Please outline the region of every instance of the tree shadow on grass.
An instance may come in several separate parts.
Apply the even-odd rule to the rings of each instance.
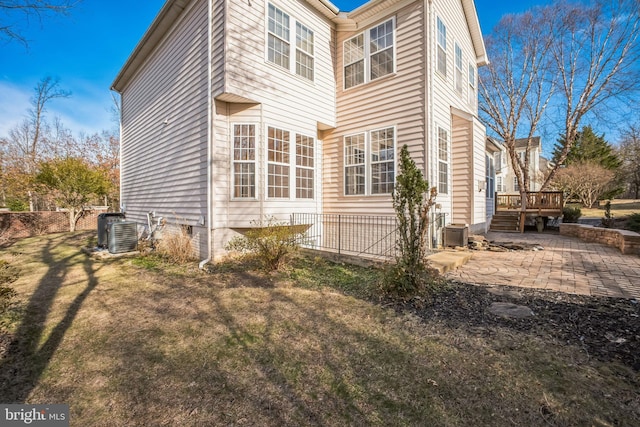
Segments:
[[[70,245],[77,246],[77,235],[49,236],[41,251],[42,261],[49,267],[39,282],[25,309],[22,321],[8,346],[4,356],[0,363],[0,403],[24,403],[37,384],[87,297],[98,284],[93,263],[88,257],[75,250],[68,255],[61,256],[57,254],[59,248]],[[66,310],[63,317],[57,322],[43,340],[47,326],[47,319],[53,308],[58,294],[62,287],[66,285],[65,280],[71,270],[81,264],[86,276],[86,285],[81,292],[77,294]]]

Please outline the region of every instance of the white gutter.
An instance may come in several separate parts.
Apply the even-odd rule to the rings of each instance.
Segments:
[[[213,141],[213,110],[212,87],[212,8],[213,10],[212,0],[208,0],[208,71],[207,75],[208,79],[207,108],[207,165],[207,217],[204,222],[207,228],[207,258],[203,260],[199,263],[199,268],[203,269],[205,265],[213,259],[213,247],[212,243],[213,235],[213,216],[212,193],[212,159],[213,151],[212,147]]]

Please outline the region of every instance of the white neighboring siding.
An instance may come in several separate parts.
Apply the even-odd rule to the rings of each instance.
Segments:
[[[202,216],[206,217],[207,135],[207,54],[208,48],[207,1],[201,0],[193,3],[176,22],[173,28],[146,61],[122,92],[122,202],[126,207],[127,217],[146,224],[146,212],[153,211],[171,221],[177,218],[181,221],[195,226]]]
[[[213,1],[212,22],[212,92],[215,93],[223,91],[225,82],[225,42],[226,16],[227,10],[225,1]]]
[[[391,196],[344,196],[344,136],[381,128],[396,126],[396,155],[404,144],[408,144],[411,157],[424,172],[425,156],[425,52],[423,31],[424,21],[424,11],[421,2],[416,2],[399,11],[395,16],[396,22],[396,74],[383,77],[378,80],[345,90],[343,79],[343,41],[362,32],[339,32],[337,43],[337,88],[338,128],[325,137],[324,158],[324,209],[327,213],[337,212],[348,214],[393,215]],[[390,15],[361,30],[366,30],[392,17]]]
[[[454,108],[477,118],[477,103],[470,104],[468,93],[468,66],[470,62],[476,64],[475,53],[462,6],[460,1],[440,0],[434,0],[432,21],[430,22],[431,56],[433,74],[432,78],[434,98],[433,115],[434,126],[450,126],[454,131],[451,109]],[[456,189],[463,188],[453,185],[450,197],[439,197],[437,201],[443,205],[443,212],[448,213],[447,222],[456,222],[454,218],[460,219],[464,217],[468,218],[464,223],[484,222],[485,218],[479,219],[478,212],[484,211],[484,201],[482,201],[483,208],[478,208],[477,181],[474,181],[480,172],[476,171],[458,178],[455,173],[462,173],[467,164],[461,165],[455,163],[459,161],[466,162],[474,169],[480,166],[478,158],[480,152],[484,156],[484,128],[481,124],[471,128],[468,133],[473,140],[467,144],[468,149],[474,151],[467,157],[459,153],[452,153],[453,163],[451,168],[454,172],[453,179],[460,183],[466,179],[472,187],[470,194],[455,194]],[[447,75],[444,76],[437,71],[437,26],[436,21],[438,16],[447,27]],[[462,93],[455,90],[455,46],[456,42],[460,47],[462,51]],[[430,181],[437,182],[437,170],[432,168],[432,172],[429,176]],[[437,147],[431,145],[430,155],[437,156]],[[462,208],[461,204],[464,199],[468,199],[468,205]],[[482,165],[482,176],[484,176],[484,157],[481,161]],[[459,213],[455,209],[462,209]],[[484,191],[480,194],[484,197]]]

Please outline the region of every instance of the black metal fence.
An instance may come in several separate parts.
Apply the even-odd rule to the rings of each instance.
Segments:
[[[387,259],[395,257],[396,252],[397,230],[396,218],[392,216],[380,216],[358,215],[299,213],[293,213],[291,217],[291,225],[304,225],[308,227],[303,237],[302,246],[308,248],[336,252],[340,254]]]

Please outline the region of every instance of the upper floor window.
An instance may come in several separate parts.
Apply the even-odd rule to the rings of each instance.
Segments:
[[[448,194],[449,161],[449,149],[448,134],[447,130],[439,127],[438,130],[438,194]]]
[[[447,47],[446,26],[438,16],[437,21],[437,69],[442,75],[447,76]]]
[[[495,173],[494,162],[494,157],[492,156],[486,155],[486,198],[494,198],[495,187],[494,186]]]
[[[343,44],[344,85],[345,89],[374,80],[393,73],[395,69],[395,54],[394,50],[395,38],[394,32],[395,26],[395,21],[393,18],[347,40]]]
[[[468,70],[468,74],[469,96],[469,105],[475,106],[477,101],[476,86],[476,70],[474,66],[469,62]]]
[[[463,73],[462,69],[463,65],[462,56],[462,50],[458,43],[455,43],[455,87],[457,92],[461,94],[463,89]]]
[[[296,25],[296,74],[309,80],[314,80],[314,32],[298,22]]]
[[[495,164],[495,168],[497,172],[500,172],[501,171],[503,167],[502,162],[502,152],[496,152],[494,155]]]
[[[280,9],[269,3],[268,10],[267,61],[282,67],[297,75],[309,80],[313,81],[314,77],[315,62],[314,57],[314,35],[313,31],[301,23],[292,18]],[[291,45],[295,42],[295,60],[293,64],[290,58],[291,54]],[[295,41],[292,40],[292,33],[293,23],[295,23]]]
[[[392,193],[395,180],[395,128],[391,127],[357,134],[344,137],[344,175],[345,195],[388,194]]]
[[[256,198],[256,128],[254,124],[233,124],[233,198]]]
[[[289,39],[290,41],[289,23],[290,19],[288,15],[271,4],[268,4],[268,61],[288,69],[290,66],[290,48]]]

